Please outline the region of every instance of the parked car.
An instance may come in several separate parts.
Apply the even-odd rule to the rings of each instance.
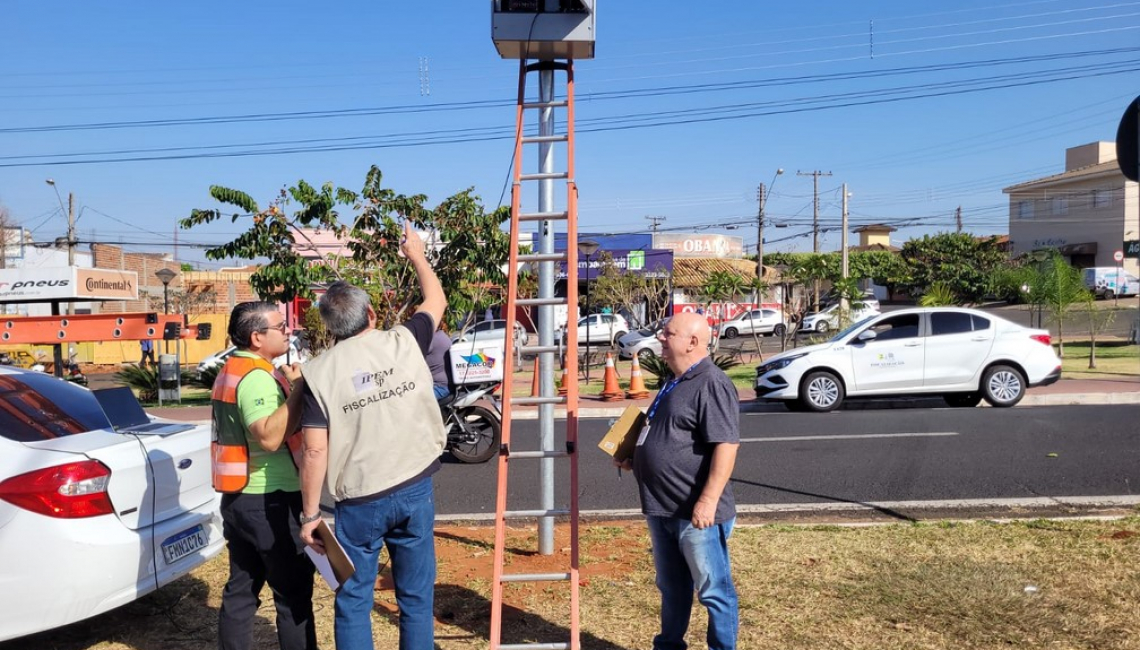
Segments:
[[[660,356],[662,352],[661,344],[657,337],[658,334],[667,322],[669,318],[665,318],[650,324],[647,327],[631,331],[619,338],[617,344],[620,359],[631,358],[635,355],[642,360],[656,356]]]
[[[503,319],[493,319],[479,322],[464,331],[455,333],[452,337],[452,344],[464,342],[469,343],[492,344],[496,343],[505,347],[506,339],[507,321]],[[515,344],[517,345],[526,339],[526,329],[516,321],[515,326]]]
[[[783,336],[787,328],[787,322],[780,310],[766,308],[761,308],[743,312],[731,319],[719,324],[719,334],[722,338],[731,339],[741,335],[750,335],[754,334]]]
[[[0,577],[0,642],[83,620],[135,600],[183,576],[220,552],[224,544],[218,497],[211,486],[209,425],[174,426],[172,432],[132,433],[132,429],[116,429],[91,390],[41,373],[6,367],[0,369],[0,513],[0,555],[6,559]],[[128,391],[127,396],[145,421],[147,417]]]
[[[607,346],[617,341],[630,331],[630,326],[624,317],[619,314],[610,313],[594,314],[579,319],[577,326],[577,337],[579,346],[588,342],[593,345],[602,344]],[[562,332],[560,338],[566,343],[566,333]]]
[[[273,365],[277,367],[296,362],[303,363],[307,361],[310,356],[308,347],[304,342],[303,338],[296,335],[290,335],[290,348],[288,352],[273,359]],[[206,370],[216,366],[220,367],[237,350],[237,346],[231,346],[201,360],[197,365],[196,372],[199,379]]]
[[[829,342],[783,352],[757,367],[755,385],[758,399],[783,402],[790,410],[830,411],[840,406],[846,398],[909,395],[941,395],[950,406],[974,407],[983,399],[997,408],[1017,405],[1029,387],[1051,384],[1060,378],[1061,363],[1052,347],[1048,330],[1026,328],[988,313],[966,308],[912,308],[868,317],[837,334]]]
[[[839,329],[840,322],[839,317],[839,304],[833,304],[821,311],[805,316],[799,330],[802,333],[825,333]],[[850,322],[857,322],[871,316],[880,314],[877,307],[864,307],[850,310]]]

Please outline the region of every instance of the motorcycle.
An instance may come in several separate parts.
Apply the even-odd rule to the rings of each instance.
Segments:
[[[498,381],[485,383],[458,385],[452,394],[439,402],[446,431],[446,449],[458,460],[465,463],[484,463],[498,453],[501,441],[502,414],[498,399],[492,394],[502,383]]]

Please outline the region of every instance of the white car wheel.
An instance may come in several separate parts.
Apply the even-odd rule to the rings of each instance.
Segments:
[[[1025,380],[1022,374],[1016,369],[1010,366],[1002,365],[996,365],[986,370],[983,376],[982,385],[983,396],[990,405],[996,407],[1011,407],[1017,404],[1024,396],[1026,389]]]
[[[818,333],[826,333],[830,327],[827,321],[821,320],[816,324],[815,329]]]
[[[844,389],[838,378],[829,372],[823,371],[810,373],[803,381],[800,392],[800,401],[806,409],[818,412],[829,412],[839,407],[844,398]]]

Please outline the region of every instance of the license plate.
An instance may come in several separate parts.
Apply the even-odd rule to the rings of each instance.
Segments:
[[[162,551],[167,564],[171,564],[196,551],[207,546],[207,536],[202,526],[200,525],[181,532],[169,538],[162,543]]]

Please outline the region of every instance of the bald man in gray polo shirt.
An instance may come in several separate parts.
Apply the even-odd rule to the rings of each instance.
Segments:
[[[649,422],[639,437],[633,459],[621,465],[634,471],[651,537],[658,587],[661,593],[661,632],[653,638],[653,650],[684,650],[694,591],[710,617],[706,640],[710,650],[735,650],[738,627],[738,601],[732,579],[727,543],[735,521],[735,502],[729,483],[739,445],[739,407],[737,393],[729,377],[709,359],[708,348],[711,332],[707,322],[700,314],[684,313],[673,316],[659,335],[664,358],[673,376],[664,384],[647,413]]]

